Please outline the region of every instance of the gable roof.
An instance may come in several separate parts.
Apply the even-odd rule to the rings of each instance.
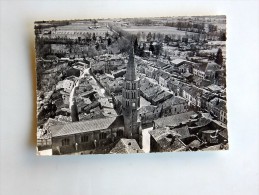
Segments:
[[[115,123],[117,123],[118,126],[122,126],[124,122],[121,121],[122,120],[123,120],[122,117],[105,117],[107,118],[102,118],[90,120],[69,123],[62,125],[51,126],[50,128],[52,135],[52,137],[56,137],[74,134],[89,132],[97,130],[103,130],[108,129]],[[118,122],[120,123],[117,122],[120,121],[122,122]]]
[[[178,114],[165,117],[164,117],[154,120],[155,124],[159,126],[159,127],[172,126],[176,126],[180,124],[181,123],[185,123],[189,121],[190,117],[194,114],[196,113],[193,111],[189,111],[191,112],[182,113]]]
[[[138,144],[135,139],[123,139],[125,138],[121,139],[120,140],[110,152],[111,153],[118,153],[122,154],[135,153],[144,153],[143,150],[141,150]]]
[[[190,136],[190,133],[187,125],[177,128],[171,129],[173,130],[177,133],[181,135],[180,139],[183,139]]]
[[[205,72],[207,67],[207,63],[203,63],[199,64],[195,64],[197,65],[193,67],[193,69],[197,69],[203,72]]]

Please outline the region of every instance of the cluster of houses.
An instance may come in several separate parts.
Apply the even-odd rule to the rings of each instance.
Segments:
[[[154,120],[153,125],[153,130],[149,132],[151,137],[150,142],[150,152],[160,152],[183,151],[211,150],[228,149],[228,142],[227,129],[223,126],[210,119],[203,117],[201,113],[192,111],[183,113],[164,117]]]
[[[225,79],[224,71],[219,65],[213,62],[205,63],[196,63],[183,59],[175,59],[169,62],[158,60],[157,62],[144,60],[139,59],[139,64],[138,69],[140,74],[143,74],[143,78],[141,84],[141,94],[154,105],[160,104],[164,101],[174,96],[182,98],[185,102],[188,109],[205,111],[210,113],[217,120],[223,123],[227,124],[226,115],[226,102]]]
[[[58,81],[49,94],[44,95],[44,100],[48,99],[47,109],[54,110],[46,116],[50,118],[40,126],[41,134],[38,139],[40,147],[51,146],[53,154],[86,153],[143,153],[142,146],[142,132],[137,134],[141,136],[137,139],[125,137],[129,128],[133,128],[129,125],[125,127],[125,106],[123,102],[136,98],[130,93],[121,93],[128,90],[124,76],[129,68],[139,77],[128,81],[133,84],[138,83],[139,89],[134,88],[139,98],[139,106],[134,113],[134,125],[140,125],[140,131],[146,127],[154,127],[149,131],[150,139],[150,152],[188,151],[228,149],[226,97],[226,85],[225,56],[223,56],[223,63],[218,64],[213,61],[218,47],[226,47],[220,42],[212,44],[205,41],[206,37],[199,36],[193,37],[185,35],[178,40],[165,41],[156,39],[147,41],[138,40],[139,45],[137,55],[131,55],[132,65],[127,55],[121,53],[117,44],[109,47],[108,38],[105,30],[99,29],[100,33],[89,33],[92,29],[74,31],[65,28],[51,29],[51,33],[43,34],[48,39],[70,39],[77,43],[72,46],[53,42],[50,48],[52,54],[63,54],[50,62],[57,65],[44,72],[43,81],[50,86],[48,78],[54,75]],[[192,52],[192,55],[182,56],[177,57],[168,55],[167,49],[179,52]],[[93,55],[89,58],[89,51],[94,48],[96,52],[102,46],[106,54],[100,55]],[[85,68],[89,68],[89,74],[85,75]],[[76,112],[76,118],[72,118]],[[91,43],[87,43],[88,38]],[[165,49],[160,49],[166,45]]]

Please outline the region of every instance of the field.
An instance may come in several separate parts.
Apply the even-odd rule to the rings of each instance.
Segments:
[[[143,32],[147,34],[147,33],[151,32],[152,33],[158,33],[172,35],[178,35],[182,36],[185,35],[185,31],[181,31],[177,30],[178,29],[174,27],[162,26],[131,26],[129,27],[123,27],[123,31],[124,30],[131,33],[136,34],[139,32]],[[188,32],[188,34],[194,34],[196,33]]]
[[[94,24],[90,22],[77,22],[69,25],[63,26],[61,26],[57,28],[57,32],[63,32],[61,31],[72,32],[85,32],[94,33],[92,32],[99,33],[104,33],[110,30],[107,28],[105,23],[100,24],[100,23],[95,25],[99,27],[98,28],[94,28]]]

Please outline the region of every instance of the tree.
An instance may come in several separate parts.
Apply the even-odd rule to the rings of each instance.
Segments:
[[[96,19],[95,19],[93,20],[92,21],[94,25],[95,27],[98,22]]]
[[[92,57],[97,55],[98,53],[95,47],[93,45],[91,48],[90,46],[87,53],[89,57]]]
[[[164,36],[160,33],[158,33],[157,36],[157,41],[162,42],[164,38]]]
[[[223,57],[221,48],[219,48],[217,52],[215,62],[220,65],[224,64],[223,63]]]
[[[150,44],[149,51],[151,51],[153,53],[155,49],[152,41]]]
[[[96,37],[95,33],[93,33],[92,38],[95,42],[96,41]]]
[[[138,40],[141,40],[141,33],[139,32],[138,31],[137,35],[136,35]]]
[[[222,41],[226,41],[226,33],[225,32],[221,32],[220,35],[220,40]]]
[[[213,32],[217,31],[217,26],[212,24],[210,24],[208,25],[209,31],[209,32]]]
[[[140,57],[143,57],[144,55],[144,47],[140,47],[139,45],[138,49],[138,53]]]
[[[147,41],[150,42],[152,38],[152,36],[151,32],[149,32],[146,38],[147,38]]]
[[[112,41],[111,42],[111,38],[108,38],[107,40],[108,46],[110,46]]]
[[[164,40],[165,43],[169,43],[170,41],[170,37],[167,35],[165,35]]]
[[[123,38],[119,38],[121,39],[118,39],[118,47],[121,52],[127,52],[131,46],[131,42],[127,39]]]
[[[154,32],[152,37],[153,41],[157,40],[156,39],[156,34]]]

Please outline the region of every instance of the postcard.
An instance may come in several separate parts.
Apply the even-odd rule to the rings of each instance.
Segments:
[[[226,16],[217,15],[215,16],[197,16],[138,18],[94,19],[54,21],[35,21],[35,38],[37,87],[37,155],[73,155],[96,154],[118,154],[193,151],[228,150],[226,79]]]

